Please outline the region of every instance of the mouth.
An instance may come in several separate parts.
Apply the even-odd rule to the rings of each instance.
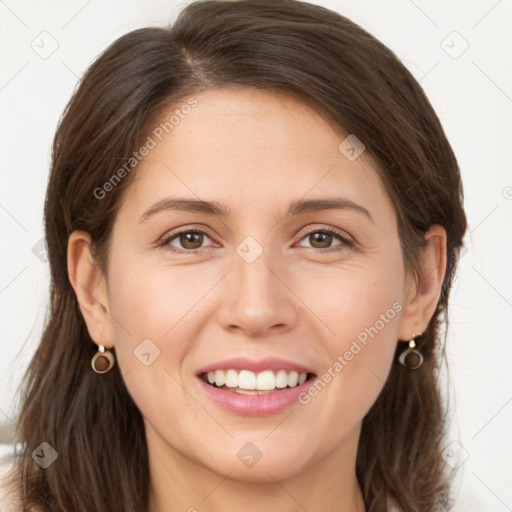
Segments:
[[[286,359],[271,357],[259,360],[246,357],[235,357],[230,359],[214,362],[207,366],[200,369],[196,374],[199,392],[209,401],[232,414],[244,416],[263,416],[281,413],[298,403],[300,395],[305,393],[313,381],[317,376],[311,368]]]
[[[246,395],[260,395],[277,393],[298,387],[314,379],[316,374],[309,372],[301,372],[282,369],[277,370],[269,369],[258,372],[254,372],[250,370],[226,369],[218,369],[198,374],[199,378],[208,385],[214,388],[234,393]]]

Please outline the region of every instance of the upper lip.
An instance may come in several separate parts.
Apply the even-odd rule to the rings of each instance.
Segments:
[[[226,370],[230,369],[239,370],[248,370],[257,373],[266,370],[276,370],[295,371],[299,373],[314,373],[310,368],[284,359],[274,358],[268,358],[257,360],[249,359],[245,357],[236,357],[212,363],[204,367],[197,372],[197,375],[217,370]]]

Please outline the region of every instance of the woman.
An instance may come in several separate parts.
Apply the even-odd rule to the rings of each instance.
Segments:
[[[7,485],[16,510],[78,511],[287,510],[373,512],[400,510],[411,512],[447,510],[450,506],[449,481],[441,454],[445,429],[437,379],[441,354],[441,329],[466,225],[458,164],[435,113],[417,82],[388,48],[350,21],[326,8],[292,0],[226,2],[210,0],[188,5],[171,28],[138,29],[116,40],[91,66],[67,108],[56,135],[45,209],[45,226],[52,281],[50,317],[27,375],[19,422],[19,440],[23,443]]]

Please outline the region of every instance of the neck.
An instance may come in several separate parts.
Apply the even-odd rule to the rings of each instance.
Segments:
[[[297,512],[305,510],[319,512],[365,512],[365,506],[355,472],[355,461],[359,431],[358,429],[348,441],[342,446],[337,447],[319,461],[310,464],[305,469],[285,478],[274,478],[270,467],[256,481],[233,479],[229,470],[223,475],[185,457],[179,452],[173,449],[153,432],[148,432],[148,439],[150,474],[150,491],[149,512],[201,512],[205,510],[212,512],[262,512]]]

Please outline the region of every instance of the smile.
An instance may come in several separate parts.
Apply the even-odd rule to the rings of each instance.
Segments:
[[[232,414],[247,416],[265,416],[283,412],[298,403],[298,396],[307,390],[317,375],[311,366],[285,359],[273,357],[257,360],[244,356],[240,356],[214,362],[199,368],[195,375],[199,394],[205,397],[212,405]]]
[[[288,388],[293,388],[302,385],[314,375],[309,373],[300,373],[296,371],[288,371],[283,369],[277,370],[267,370],[257,373],[250,370],[244,370],[228,369],[226,370],[219,369],[203,373],[199,376],[203,381],[217,388],[242,394],[264,394],[279,391]]]

